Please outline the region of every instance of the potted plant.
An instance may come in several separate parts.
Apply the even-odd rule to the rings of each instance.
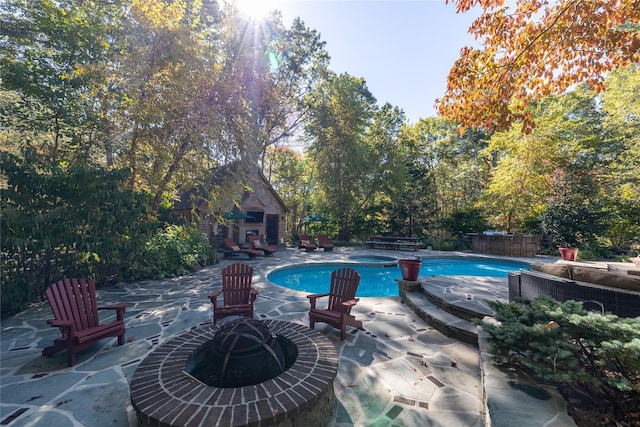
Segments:
[[[562,259],[565,260],[570,261],[574,261],[576,260],[579,249],[574,247],[558,247]]]
[[[418,257],[414,259],[402,259],[398,260],[398,264],[400,268],[403,280],[412,281],[417,281],[417,280],[421,266],[421,261]]]

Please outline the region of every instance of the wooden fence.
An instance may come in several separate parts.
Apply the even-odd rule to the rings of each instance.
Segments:
[[[472,242],[472,251],[476,253],[492,254],[494,255],[520,257],[535,257],[541,248],[541,235],[505,234],[470,234]]]

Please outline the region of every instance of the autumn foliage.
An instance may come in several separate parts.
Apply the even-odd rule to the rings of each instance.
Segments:
[[[597,91],[604,89],[603,80],[608,71],[640,61],[640,0],[518,0],[507,2],[503,0],[446,0],[455,4],[460,14],[478,6],[484,12],[468,29],[482,45],[481,49],[465,47],[450,71],[446,93],[438,102],[440,115],[458,122],[464,127],[477,127],[489,130],[506,130],[512,122],[523,122],[523,132],[530,132],[534,125],[532,118],[525,108],[529,103],[549,94],[561,94],[577,83],[588,82]]]

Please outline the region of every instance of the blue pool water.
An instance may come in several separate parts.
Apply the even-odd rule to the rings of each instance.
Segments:
[[[357,270],[361,276],[361,281],[356,296],[365,297],[398,296],[398,284],[394,279],[402,277],[398,266],[391,266],[350,263],[324,263],[322,264],[309,264],[282,268],[271,272],[268,276],[268,280],[277,285],[296,290],[309,293],[320,293],[327,292],[329,287],[331,272],[339,268],[348,266]],[[434,258],[430,259],[423,259],[419,276],[457,275],[476,276],[507,277],[508,271],[517,271],[530,268],[527,263],[498,260],[471,258]]]
[[[348,258],[353,261],[369,263],[375,263],[396,264],[397,260],[396,258],[381,256],[352,256]]]

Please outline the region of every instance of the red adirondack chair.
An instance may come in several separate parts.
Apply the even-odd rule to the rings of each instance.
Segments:
[[[348,325],[362,330],[362,322],[357,320],[350,314],[351,308],[360,300],[355,297],[361,276],[354,269],[348,268],[343,268],[332,272],[331,279],[330,289],[329,293],[307,295],[310,301],[311,308],[309,314],[310,326],[313,330],[316,322],[323,322],[341,330],[341,340],[346,339],[346,325]],[[327,307],[324,309],[317,308],[316,303],[317,299],[329,296]]]
[[[253,304],[259,292],[255,289],[251,287],[253,274],[253,268],[243,263],[234,263],[222,269],[222,289],[208,295],[213,305],[213,323],[215,324],[220,319],[234,315],[239,315],[253,319]],[[218,297],[221,293],[223,297],[223,303],[219,305]]]
[[[63,279],[47,288],[45,293],[55,318],[47,321],[51,326],[60,328],[63,337],[55,339],[53,345],[43,349],[42,354],[46,356],[51,356],[63,350],[67,349],[67,360],[70,367],[76,363],[76,353],[92,345],[103,338],[112,337],[118,337],[118,345],[123,345],[125,332],[124,316],[126,305],[120,304],[98,307],[96,301],[95,281],[83,279]],[[101,325],[98,313],[99,310],[116,310],[116,320]]]

